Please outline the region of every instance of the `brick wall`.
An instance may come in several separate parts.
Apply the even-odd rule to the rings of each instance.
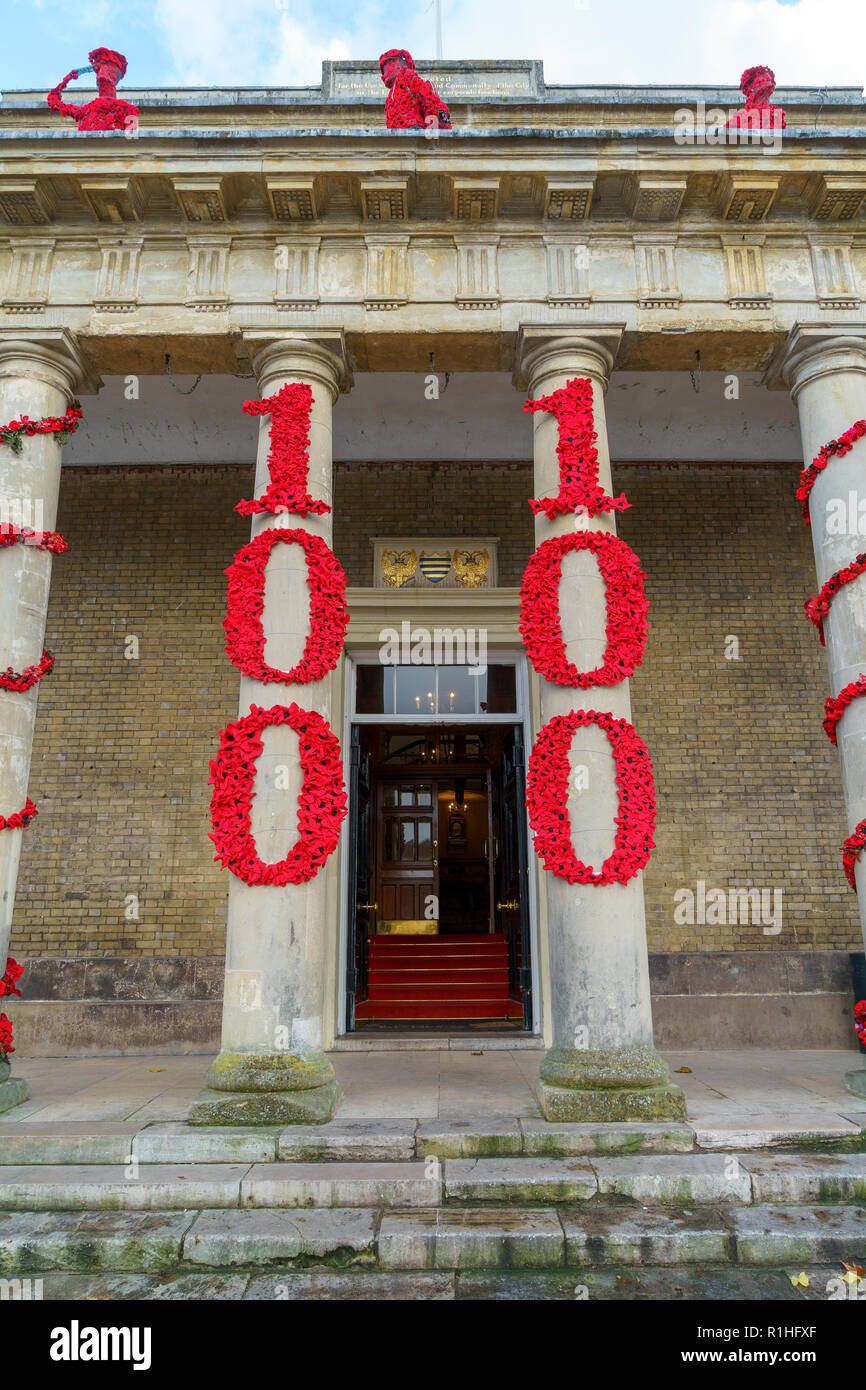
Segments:
[[[252,467],[200,469],[65,470],[59,522],[71,549],[55,561],[46,640],[58,658],[54,671],[41,685],[30,790],[41,814],[25,835],[11,949],[21,955],[220,955],[223,947],[228,879],[213,863],[208,833],[208,764],[222,726],[236,714],[238,677],[223,652],[224,570],[248,535],[248,522],[231,511],[252,483]],[[645,877],[650,950],[860,948],[855,905],[842,874],[838,847],[845,835],[838,757],[820,728],[827,683],[822,650],[801,603],[815,588],[810,538],[793,498],[796,469],[665,466],[616,468],[615,489],[624,488],[634,507],[619,518],[619,531],[638,552],[647,571],[651,628],[646,661],[632,681],[633,721],[655,760],[660,819],[657,847]],[[370,534],[465,533],[500,535],[500,583],[517,586],[532,543],[531,470],[524,465],[341,466],[336,473],[335,545],[352,585],[371,582]],[[783,931],[770,937],[758,925],[674,925],[674,892],[701,879],[711,888],[782,888]],[[124,659],[126,636],[139,637],[139,660]],[[139,895],[139,921],[124,917],[129,893]],[[728,636],[738,637],[741,661],[724,659]]]

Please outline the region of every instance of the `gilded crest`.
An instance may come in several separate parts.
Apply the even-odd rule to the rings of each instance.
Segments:
[[[453,564],[459,585],[466,587],[478,587],[487,580],[490,561],[489,551],[485,548],[471,552],[455,550],[453,558]]]
[[[417,553],[413,548],[402,552],[383,550],[381,558],[382,570],[385,581],[389,586],[396,588],[403,586],[413,577],[417,568],[418,560]]]

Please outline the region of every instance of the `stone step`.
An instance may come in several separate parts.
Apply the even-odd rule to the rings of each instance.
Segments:
[[[671,1301],[760,1301],[823,1302],[838,1295],[839,1271],[835,1266],[807,1266],[808,1287],[792,1286],[790,1269],[750,1269],[728,1265],[705,1268],[643,1268],[621,1272],[611,1269],[568,1270],[422,1271],[313,1270],[307,1271],[208,1273],[170,1275],[45,1273],[37,1295],[47,1301],[114,1301],[135,1300],[172,1301],[489,1301]]]
[[[742,1267],[800,1269],[810,1265],[834,1266],[837,1277],[843,1273],[843,1262],[862,1264],[866,1258],[866,1210],[842,1206],[797,1208],[770,1206],[684,1210],[601,1208],[517,1208],[490,1206],[462,1208],[334,1208],[322,1210],[209,1209],[196,1212],[19,1212],[0,1221],[0,1274],[4,1278],[35,1278],[53,1272],[175,1273],[322,1269],[384,1271],[577,1271],[576,1278],[601,1269],[720,1267],[728,1263]]]
[[[433,1154],[415,1160],[356,1161],[332,1157],[327,1161],[307,1161],[301,1152],[297,1161],[175,1164],[132,1160],[125,1164],[6,1165],[0,1183],[0,1210],[191,1210],[202,1208],[456,1207],[492,1203],[527,1207],[591,1202],[602,1207],[630,1202],[644,1206],[743,1205],[866,1202],[866,1154],[653,1154],[559,1158],[527,1156],[440,1159]],[[407,1141],[395,1131],[391,1137],[396,1147]]]
[[[541,1119],[503,1115],[471,1120],[448,1114],[435,1121],[418,1119],[336,1120],[324,1125],[249,1127],[192,1126],[183,1122],[25,1122],[0,1124],[0,1166],[84,1164],[170,1163],[257,1163],[281,1160],[328,1161],[408,1161],[417,1157],[568,1156],[693,1151],[696,1137],[690,1125],[673,1123],[551,1124]]]

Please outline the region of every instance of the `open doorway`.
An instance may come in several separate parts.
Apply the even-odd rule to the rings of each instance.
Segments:
[[[393,726],[353,725],[349,855],[349,941],[347,995],[349,1028],[438,1027],[532,1029],[532,1012],[522,727],[518,725]]]

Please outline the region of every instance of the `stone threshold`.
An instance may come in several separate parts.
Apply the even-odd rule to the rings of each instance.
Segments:
[[[513,1050],[545,1052],[544,1040],[539,1036],[525,1033],[489,1034],[460,1032],[450,1033],[383,1032],[376,1033],[365,1031],[337,1036],[329,1051],[355,1052],[392,1051],[397,1047],[402,1051],[469,1051],[474,1053],[488,1051],[509,1051]]]

